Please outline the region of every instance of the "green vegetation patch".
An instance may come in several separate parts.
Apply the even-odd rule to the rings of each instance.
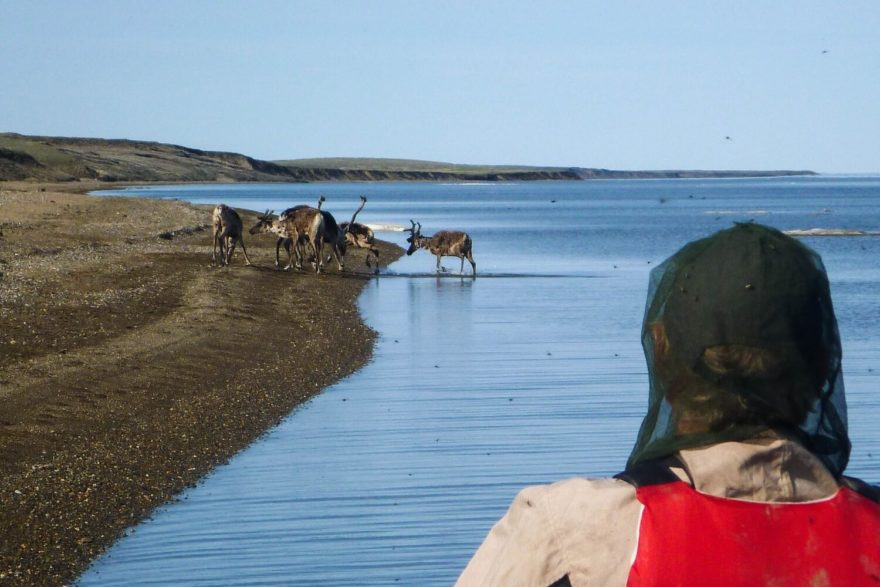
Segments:
[[[279,165],[292,168],[323,169],[338,169],[348,171],[420,172],[478,175],[504,173],[560,171],[566,168],[554,167],[522,166],[504,165],[469,165],[441,162],[404,159],[382,158],[343,158],[316,158],[273,161]]]
[[[17,135],[16,134],[0,134],[0,148],[4,148],[25,153],[29,155],[44,166],[62,169],[74,169],[80,166],[78,159],[70,154],[59,149],[46,142]]]

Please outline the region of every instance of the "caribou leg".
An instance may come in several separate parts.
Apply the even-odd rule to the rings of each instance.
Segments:
[[[337,245],[334,243],[331,247],[331,254],[327,257],[326,261],[329,265],[331,258],[335,260],[337,264],[339,272],[344,270],[344,263],[340,259],[342,258],[337,249]]]
[[[297,244],[294,244],[292,252],[291,247],[289,247],[285,242],[285,248],[287,252],[288,256],[288,264],[282,270],[286,271],[290,270],[293,265],[294,267],[294,254],[298,254]]]
[[[239,239],[245,260],[245,264],[250,267],[251,263],[248,257],[243,239],[243,238],[239,237]]]
[[[226,250],[225,265],[230,265],[231,260],[235,250],[236,242],[232,237],[226,236],[227,245],[226,246]]]
[[[280,248],[282,243],[285,243],[285,248],[288,253],[288,257],[290,255],[290,251],[289,244],[286,243],[286,239],[282,237],[278,237],[276,241],[276,256],[275,265],[276,269],[280,267]]]
[[[228,237],[225,230],[220,233],[219,240],[219,247],[220,265],[223,266],[228,265],[229,253],[229,246]]]
[[[219,230],[214,232],[212,255],[211,262],[212,266],[216,266],[216,261],[218,245]],[[221,257],[222,255],[222,248],[221,250]]]
[[[320,274],[323,268],[323,248],[322,239],[318,237],[317,242],[312,242],[310,238],[309,244],[312,251],[314,255],[315,263],[315,271],[316,275]]]
[[[220,266],[227,265],[228,243],[225,229],[221,230],[218,230],[216,237],[218,252],[218,262]]]

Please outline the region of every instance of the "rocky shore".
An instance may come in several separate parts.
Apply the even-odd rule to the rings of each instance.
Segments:
[[[307,399],[362,366],[370,357],[375,336],[357,313],[356,298],[369,279],[361,250],[350,251],[345,274],[332,267],[322,276],[274,271],[274,239],[266,235],[245,239],[253,266],[246,267],[239,251],[229,268],[211,268],[210,209],[181,202],[88,196],[84,192],[101,186],[82,183],[50,184],[0,182],[0,541],[0,585],[61,585],[73,580],[124,531],[250,443]],[[380,242],[381,259],[387,263],[402,253],[397,246]],[[244,212],[246,226],[255,216]]]

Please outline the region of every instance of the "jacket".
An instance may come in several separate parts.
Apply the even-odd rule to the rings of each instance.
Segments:
[[[529,487],[520,492],[503,518],[494,526],[455,584],[460,587],[519,586],[539,587],[567,584],[574,586],[625,586],[637,552],[639,526],[643,508],[636,495],[636,488],[625,480],[574,478],[549,485]],[[794,441],[774,436],[742,442],[727,442],[677,453],[682,466],[671,469],[675,476],[692,484],[697,492],[718,497],[761,502],[805,502],[828,498],[838,491],[838,482],[817,457]]]

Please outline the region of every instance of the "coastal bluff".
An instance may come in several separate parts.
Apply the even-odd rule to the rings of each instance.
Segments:
[[[579,167],[554,167],[499,165],[471,165],[400,159],[360,158],[330,158],[265,161],[237,153],[203,150],[171,144],[135,140],[33,136],[0,132],[0,181],[33,181],[56,182],[95,181],[104,183],[125,182],[227,182],[425,181],[471,182],[558,180],[699,178],[767,177],[817,174],[807,170],[772,170],[766,171],[730,170],[672,170],[634,171]]]

